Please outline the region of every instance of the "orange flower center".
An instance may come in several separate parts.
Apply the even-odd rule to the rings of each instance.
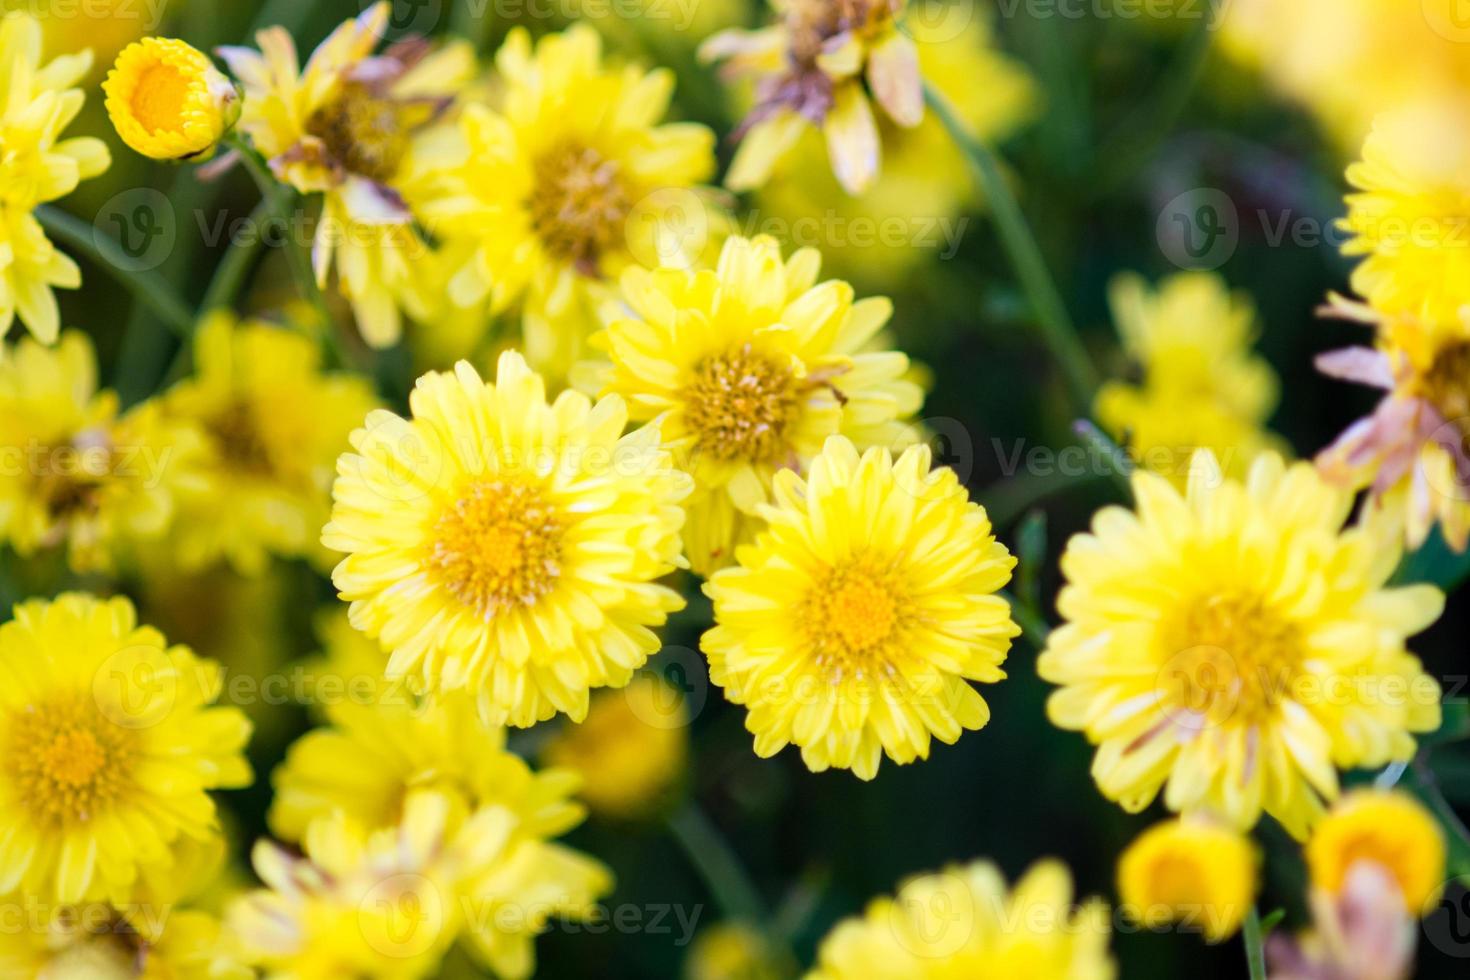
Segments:
[[[117,725],[100,713],[89,698],[80,696],[39,706],[28,706],[11,717],[4,741],[4,766],[23,804],[35,817],[54,824],[86,822],[118,800],[127,789],[138,750],[136,731]]]
[[[150,133],[180,131],[184,125],[184,115],[191,89],[191,79],[167,62],[157,62],[142,71],[133,91],[130,105],[133,115],[142,127]]]
[[[835,566],[814,585],[798,608],[798,620],[802,625],[815,663],[834,684],[849,678],[861,680],[891,670],[894,657],[902,652],[898,642],[905,623],[905,593],[895,571],[874,561],[859,558]]]
[[[476,481],[442,511],[434,526],[428,564],[438,583],[487,622],[503,609],[534,604],[553,588],[559,576],[564,528],[561,517],[539,484],[503,476]]]

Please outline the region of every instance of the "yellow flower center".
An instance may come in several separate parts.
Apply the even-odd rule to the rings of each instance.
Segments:
[[[460,601],[487,622],[505,607],[530,606],[552,589],[560,574],[563,522],[540,485],[512,478],[499,477],[473,482],[461,496],[446,507],[435,522],[428,564],[438,582]]]
[[[414,110],[422,107],[381,97],[361,83],[346,83],[335,99],[317,110],[306,122],[306,131],[322,140],[332,161],[354,174],[382,183],[392,180],[409,148],[412,131],[429,119],[427,114],[420,119]]]
[[[533,229],[549,252],[561,259],[579,265],[586,274],[595,274],[597,259],[624,239],[624,224],[632,205],[617,162],[586,146],[568,144],[556,148],[542,155],[535,165],[536,179],[528,204]]]
[[[4,766],[23,804],[34,816],[52,823],[86,822],[119,799],[128,786],[137,752],[137,732],[115,724],[100,713],[89,698],[82,696],[41,706],[29,706],[11,717],[4,744]]]
[[[848,678],[861,679],[892,671],[893,657],[902,650],[896,643],[904,624],[904,594],[894,570],[860,557],[834,567],[814,585],[798,608],[798,620],[803,626],[814,661],[833,684]]]
[[[800,385],[788,366],[746,344],[726,354],[706,358],[696,365],[693,378],[682,390],[686,423],[696,436],[699,449],[724,462],[781,463],[790,453],[786,435],[799,410]]]
[[[1171,853],[1157,857],[1149,869],[1149,897],[1153,903],[1173,907],[1192,905],[1200,902],[1202,891],[1206,884],[1200,864],[1189,855]]]
[[[1291,686],[1301,667],[1301,641],[1297,628],[1268,607],[1260,596],[1245,593],[1209,595],[1191,604],[1173,625],[1165,628],[1166,651],[1170,656],[1159,680],[1176,709],[1202,717],[1212,726],[1235,720],[1253,724],[1272,712],[1291,694]]]
[[[184,116],[191,89],[191,79],[175,66],[165,62],[156,62],[142,71],[134,88],[130,105],[133,116],[143,128],[151,134],[161,132],[174,132],[184,129]]]

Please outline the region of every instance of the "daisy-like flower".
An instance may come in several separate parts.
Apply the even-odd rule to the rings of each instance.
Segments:
[[[1073,537],[1060,561],[1066,583],[1057,600],[1065,624],[1055,630],[1037,665],[1042,678],[1062,686],[1050,698],[1047,714],[1061,728],[1084,731],[1097,748],[1092,773],[1104,795],[1132,811],[1142,810],[1165,786],[1164,802],[1172,811],[1208,813],[1244,830],[1268,812],[1300,839],[1339,792],[1337,768],[1376,767],[1413,757],[1416,733],[1433,731],[1440,721],[1439,686],[1404,647],[1406,639],[1436,621],[1444,596],[1430,586],[1386,587],[1400,553],[1365,526],[1344,527],[1353,494],[1326,483],[1308,463],[1286,464],[1272,453],[1257,458],[1244,482],[1224,479],[1212,453],[1198,452],[1185,495],[1157,475],[1137,471],[1133,479],[1136,512],[1110,506],[1095,516],[1091,532]]]
[[[1175,820],[1154,825],[1130,844],[1118,864],[1118,889],[1124,914],[1151,930],[1174,924],[1181,929],[1200,932],[1209,942],[1217,943],[1234,936],[1255,899],[1259,858],[1249,837],[1205,819]]]
[[[401,191],[436,138],[435,129],[476,69],[471,45],[457,41],[436,50],[420,38],[398,42],[379,55],[372,54],[388,25],[391,4],[379,1],[336,30],[314,51],[303,70],[291,35],[279,26],[258,33],[259,51],[238,47],[221,48],[219,53],[244,89],[245,103],[239,126],[263,155],[278,178],[303,193],[324,192],[324,204],[312,248],[317,277],[324,285],[334,264],[364,339],[374,347],[390,346],[400,337],[403,310],[422,320],[431,308],[415,281],[416,263],[429,253]]]
[[[61,323],[53,288],[77,288],[82,280],[77,265],[53,246],[32,213],[36,206],[70,194],[82,180],[98,176],[110,166],[110,156],[103,141],[90,137],[60,138],[80,111],[85,98],[81,89],[72,87],[87,74],[92,60],[89,52],[62,56],[46,63],[42,59],[42,31],[36,19],[25,13],[15,12],[0,17],[0,145],[5,149],[0,155],[0,338],[7,333],[17,316],[35,337],[47,345],[56,341]]]
[[[464,361],[453,372],[421,376],[410,398],[411,419],[378,410],[350,437],[354,451],[339,459],[332,518],[322,534],[325,546],[347,554],[332,575],[355,626],[390,649],[389,677],[417,674],[431,690],[470,689],[490,719],[525,727],[563,711],[579,722],[585,716],[591,687],[622,686],[661,644],[652,630],[684,604],[678,593],[654,582],[682,563],[678,539],[690,480],[676,469],[655,425],[623,435],[629,416],[620,397],[593,402],[579,393],[565,392],[548,405],[543,380],[513,351],[500,357],[495,384],[488,384]]]
[[[192,426],[164,418],[156,402],[145,402],[119,416],[116,393],[96,390],[96,362],[91,344],[84,334],[68,331],[53,349],[25,337],[0,364],[0,535],[22,556],[66,544],[71,567],[80,572],[109,567],[121,547],[159,539],[168,530],[179,496],[193,485],[202,451],[201,435]]]
[[[762,185],[809,126],[820,129],[825,138],[832,170],[847,193],[861,194],[880,173],[880,132],[868,92],[890,120],[899,127],[914,128],[924,119],[923,87],[916,44],[898,23],[904,5],[898,0],[771,0],[779,21],[758,31],[731,30],[709,38],[699,49],[703,59],[727,61],[726,74],[757,79],[756,104],[740,128],[741,143],[725,181],[732,190],[749,190]]]
[[[1371,307],[1334,297],[1329,314],[1374,326],[1377,338],[1374,347],[1350,347],[1318,357],[1317,366],[1326,375],[1384,390],[1385,396],[1371,415],[1354,423],[1316,457],[1319,468],[1329,480],[1351,489],[1368,488],[1374,516],[1383,518],[1384,533],[1401,535],[1412,550],[1421,546],[1437,522],[1448,545],[1462,552],[1470,541],[1470,354],[1470,318],[1434,322],[1411,315],[1386,315]]]
[[[697,484],[684,539],[691,566],[705,576],[731,561],[737,544],[750,540],[758,526],[757,508],[770,499],[771,480],[784,469],[803,471],[829,436],[842,433],[863,449],[872,446],[899,447],[915,437],[904,422],[922,405],[923,390],[906,376],[910,364],[904,354],[879,348],[876,338],[893,311],[887,298],[854,299],[851,285],[834,280],[817,283],[821,257],[812,249],[799,250],[785,263],[773,238],[728,239],[715,270],[629,269],[621,283],[629,315],[616,318],[592,342],[608,352],[612,365],[579,371],[579,383],[626,397],[634,419],[660,418],[666,440]]]
[[[240,96],[232,82],[201,52],[181,40],[150,36],[123,49],[103,86],[108,114],[118,134],[130,148],[145,156],[162,160],[206,160],[241,114]]]
[[[449,284],[449,300],[461,309],[488,302],[495,309],[521,304],[525,354],[533,366],[560,378],[584,352],[583,341],[596,325],[596,311],[623,269],[636,262],[688,264],[707,239],[711,219],[694,187],[714,173],[714,134],[701,124],[664,122],[675,82],[672,71],[604,66],[598,34],[584,24],[532,43],[524,29],[513,30],[496,56],[504,89],[497,111],[484,106],[468,106],[462,117],[452,164],[425,179],[421,209],[440,238],[469,246]]]
[[[578,772],[582,778],[581,796],[596,813],[617,819],[636,820],[655,814],[670,802],[671,790],[682,777],[689,753],[687,725],[691,722],[681,693],[656,673],[640,672],[626,687],[615,691],[602,691],[593,697],[588,715],[582,724],[566,725],[543,747],[540,757],[545,764]]]
[[[1195,449],[1210,448],[1230,476],[1243,476],[1256,456],[1268,449],[1282,451],[1286,446],[1263,427],[1278,401],[1279,382],[1271,367],[1249,349],[1255,329],[1255,310],[1246,295],[1230,292],[1224,281],[1214,274],[1193,272],[1170,276],[1153,291],[1139,275],[1123,274],[1114,279],[1109,290],[1113,314],[1127,355],[1142,367],[1141,384],[1110,380],[1098,392],[1095,411],[1102,426],[1127,446],[1130,456],[1145,468],[1161,474],[1183,488]]]
[[[453,693],[427,706],[388,697],[376,705],[344,701],[328,708],[331,726],[309,732],[294,744],[274,778],[277,794],[269,817],[273,830],[285,841],[309,840],[314,822],[335,813],[371,830],[392,827],[405,819],[414,791],[429,789],[442,796],[457,816],[493,808],[512,816],[499,851],[463,888],[469,902],[484,908],[512,906],[530,896],[546,896],[546,907],[535,914],[477,923],[474,945],[501,976],[522,976],[534,958],[533,941],[551,913],[578,919],[611,885],[610,875],[600,863],[553,840],[581,822],[586,810],[570,796],[580,781],[574,772],[559,768],[537,773],[505,747],[504,729],[482,722],[470,697]]]
[[[813,464],[807,482],[788,470],[776,477],[775,504],[761,508],[768,528],[738,554],[739,566],[717,572],[704,588],[713,601],[716,624],[702,639],[712,678],[732,701],[749,706],[747,727],[755,736],[756,754],[769,758],[789,743],[798,745],[809,769],[849,768],[862,779],[873,779],[883,754],[901,765],[928,756],[932,737],[952,744],[964,730],[977,730],[989,722],[989,706],[968,681],[997,682],[1012,638],[1020,632],[1000,591],[1016,562],[994,536],[984,509],[971,501],[951,469],[931,470],[928,447],[911,447],[895,462],[887,449],[873,448],[861,457],[848,440],[834,436]]]
[[[412,980],[433,975],[443,955],[465,929],[481,929],[495,920],[495,910],[472,905],[463,888],[501,860],[516,822],[511,811],[490,806],[471,814],[456,813],[449,796],[417,788],[404,800],[402,820],[384,829],[366,828],[340,811],[312,823],[303,842],[304,857],[295,857],[268,841],[259,841],[253,852],[253,866],[266,886],[234,902],[227,912],[227,922],[247,962],[259,967],[270,980],[331,980],[342,977],[372,977],[384,980]],[[508,979],[529,976],[529,969],[503,973]],[[522,894],[518,899],[531,904],[539,897]]]
[[[861,916],[842,920],[820,944],[817,964],[805,980],[943,980],[947,978],[1025,978],[1037,980],[1113,980],[1117,969],[1108,951],[1110,926],[1107,905],[1095,898],[1076,904],[1069,870],[1057,861],[1043,861],[1031,867],[1009,892],[1001,870],[986,860],[914,877],[901,885],[897,896],[873,899]]]
[[[1364,257],[1351,276],[1354,290],[1382,313],[1414,315],[1430,321],[1458,322],[1470,300],[1470,221],[1464,214],[1470,199],[1470,107],[1437,103],[1429,106],[1416,106],[1380,116],[1364,144],[1361,161],[1348,168],[1347,179],[1358,191],[1347,196],[1348,214],[1340,226],[1352,236],[1343,246],[1344,255]]]
[[[207,455],[196,489],[184,495],[174,537],[179,561],[194,570],[223,557],[244,574],[259,574],[270,556],[324,558],[317,539],[329,515],[335,463],[351,432],[377,404],[371,385],[364,377],[322,371],[318,345],[303,334],[261,321],[236,322],[230,314],[216,313],[201,326],[194,339],[196,376],[171,388],[162,402],[168,417],[197,427],[204,435]]]
[[[173,850],[186,840],[205,841],[218,832],[211,789],[247,786],[252,776],[242,753],[250,726],[238,708],[210,706],[223,680],[218,665],[196,658],[186,647],[169,647],[155,630],[137,625],[133,606],[125,598],[101,599],[69,592],[50,602],[35,599],[15,606],[15,619],[0,627],[0,660],[8,680],[0,699],[0,894],[20,890],[51,904],[106,900],[120,907],[136,900],[146,875],[162,873],[174,863]]]
[[[1361,863],[1375,864],[1389,873],[1406,912],[1415,917],[1427,915],[1437,907],[1445,883],[1447,849],[1444,834],[1435,818],[1418,801],[1404,793],[1364,789],[1346,794],[1314,829],[1305,849],[1312,887],[1332,896],[1342,893],[1355,866]]]

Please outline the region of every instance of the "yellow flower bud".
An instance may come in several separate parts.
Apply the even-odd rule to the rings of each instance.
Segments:
[[[108,113],[119,136],[136,152],[155,159],[196,161],[208,158],[240,115],[241,98],[233,83],[200,51],[177,39],[150,37],[130,45],[122,51],[103,85]]]
[[[1118,887],[1126,916],[1152,930],[1172,923],[1182,930],[1197,930],[1211,943],[1223,941],[1234,934],[1254,901],[1258,858],[1250,839],[1234,830],[1202,819],[1173,820],[1154,826],[1138,837],[1123,854],[1118,865]]]

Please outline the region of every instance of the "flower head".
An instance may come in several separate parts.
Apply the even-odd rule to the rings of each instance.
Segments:
[[[1439,689],[1403,643],[1438,618],[1444,598],[1433,586],[1387,587],[1399,553],[1362,526],[1343,529],[1353,496],[1326,483],[1308,463],[1288,466],[1270,452],[1257,458],[1244,482],[1224,478],[1211,453],[1197,453],[1186,494],[1158,476],[1140,471],[1133,477],[1136,511],[1108,507],[1095,516],[1091,532],[1071,539],[1060,563],[1066,582],[1057,603],[1065,624],[1054,631],[1037,665],[1042,677],[1062,686],[1050,697],[1048,714],[1062,728],[1081,730],[1098,746],[1092,773],[1104,795],[1137,812],[1165,788],[1164,803],[1175,812],[1207,812],[1241,829],[1253,826],[1264,810],[1301,838],[1338,792],[1337,768],[1376,767],[1414,755],[1414,733],[1431,731],[1440,723]]]
[[[15,619],[0,627],[0,660],[10,681],[0,693],[0,827],[5,845],[0,894],[19,888],[48,902],[70,903],[101,899],[123,906],[136,899],[147,878],[173,865],[175,848],[185,839],[204,840],[218,832],[210,789],[246,786],[252,777],[242,752],[250,726],[239,709],[209,706],[223,680],[218,665],[195,658],[185,647],[168,647],[157,631],[136,625],[134,608],[124,597],[104,601],[82,593],[66,593],[51,602],[32,600],[15,606]]]
[[[707,39],[700,52],[708,60],[728,60],[727,72],[735,77],[751,76],[757,79],[756,105],[742,126],[740,146],[726,180],[731,190],[748,190],[761,185],[808,127],[818,127],[825,137],[832,169],[841,185],[852,195],[867,190],[879,173],[880,135],[868,92],[892,122],[905,129],[917,126],[924,118],[923,90],[916,44],[898,25],[903,5],[895,0],[773,0],[779,23],[757,31],[731,30]]]
[[[96,362],[91,344],[84,334],[68,331],[53,349],[24,338],[0,364],[0,446],[14,463],[0,471],[0,533],[22,556],[66,544],[71,566],[84,571],[110,566],[121,548],[160,539],[167,532],[180,496],[194,484],[202,450],[200,435],[191,425],[164,418],[156,402],[145,402],[119,416],[114,392],[96,390]]]
[[[1107,907],[1097,898],[1076,904],[1069,871],[1057,861],[1043,861],[1031,867],[1009,892],[1000,870],[991,862],[977,862],[915,877],[902,884],[896,896],[873,899],[861,917],[842,920],[820,944],[817,965],[805,980],[857,980],[874,977],[908,977],[923,980],[963,977],[1024,977],[1039,980],[1112,980],[1117,970],[1108,952],[1109,920]]]
[[[414,197],[438,236],[463,253],[448,288],[451,302],[461,308],[489,302],[494,309],[521,306],[525,352],[533,367],[561,377],[585,351],[583,341],[596,325],[596,310],[623,269],[639,261],[691,263],[709,236],[710,217],[695,187],[714,173],[714,135],[703,125],[665,122],[675,79],[670,71],[605,66],[598,34],[584,24],[541,39],[534,47],[523,28],[512,31],[496,57],[505,88],[497,109],[469,106],[461,118],[453,164],[432,170]],[[664,222],[665,210],[677,216]]]
[[[404,188],[417,170],[436,153],[436,132],[476,67],[471,45],[458,41],[437,49],[422,39],[407,39],[374,56],[390,18],[390,3],[378,1],[334,30],[301,68],[292,35],[278,26],[258,33],[259,50],[229,46],[218,51],[246,92],[240,125],[279,179],[304,193],[324,192],[323,212],[313,244],[313,261],[323,285],[334,265],[365,340],[374,347],[390,346],[400,337],[403,312],[424,320],[432,306],[416,279],[417,266],[430,252],[416,226],[417,217],[404,200]]]
[[[454,693],[427,705],[386,692],[379,704],[340,702],[328,708],[329,727],[315,729],[296,741],[274,779],[277,795],[269,816],[273,830],[285,841],[311,840],[317,822],[337,814],[353,825],[375,832],[411,820],[415,795],[428,790],[443,799],[451,826],[469,814],[497,811],[507,816],[498,851],[457,885],[470,903],[489,909],[545,900],[536,913],[509,918],[487,915],[474,940],[501,976],[521,976],[533,957],[532,945],[554,903],[558,914],[578,918],[612,883],[602,864],[553,840],[582,821],[585,811],[571,796],[580,780],[564,768],[536,772],[505,747],[504,730],[482,722],[470,697]]]
[[[813,463],[808,481],[787,470],[776,476],[774,504],[761,508],[768,528],[738,554],[738,566],[717,572],[704,589],[713,600],[716,625],[702,639],[712,678],[733,702],[747,705],[757,754],[768,758],[789,743],[797,744],[810,769],[849,768],[862,779],[873,779],[883,754],[901,765],[928,756],[932,737],[952,744],[964,730],[977,730],[989,722],[989,706],[968,681],[995,682],[1006,676],[1000,667],[1019,628],[1011,621],[1009,603],[996,593],[1009,580],[1015,561],[993,535],[985,510],[971,501],[950,469],[931,470],[928,447],[909,448],[896,462],[886,449],[875,448],[860,457],[850,441],[834,436]]]
[[[878,336],[891,314],[891,302],[880,297],[854,301],[852,286],[842,281],[817,282],[821,258],[812,250],[800,250],[784,261],[774,239],[729,238],[715,270],[631,269],[623,277],[623,296],[631,315],[618,317],[592,342],[608,351],[612,367],[587,368],[585,382],[626,398],[634,419],[660,418],[666,438],[696,482],[685,539],[691,567],[704,575],[732,561],[736,545],[754,536],[759,505],[769,501],[772,479],[785,468],[802,473],[830,435],[843,434],[859,446],[899,447],[914,436],[902,421],[918,410],[923,390],[906,377],[910,363],[902,353],[881,349]]]
[[[1098,392],[1096,410],[1100,423],[1115,437],[1125,440],[1131,456],[1144,467],[1167,476],[1182,489],[1194,450],[1206,447],[1215,453],[1228,475],[1243,476],[1253,459],[1267,449],[1284,450],[1284,442],[1268,434],[1263,425],[1277,403],[1279,383],[1269,365],[1250,351],[1256,313],[1246,296],[1230,293],[1221,278],[1207,273],[1180,273],[1163,281],[1155,292],[1138,275],[1119,275],[1111,285],[1111,304],[1126,353],[1142,367],[1142,384],[1109,381]]]
[[[203,433],[206,453],[197,488],[184,495],[175,537],[179,560],[187,567],[197,569],[223,557],[245,573],[259,574],[270,555],[322,557],[317,538],[329,515],[335,462],[350,434],[377,402],[369,382],[362,377],[322,371],[318,345],[303,334],[258,320],[237,324],[228,314],[216,314],[201,325],[194,339],[196,376],[175,385],[162,401],[168,417],[193,426]]]
[[[122,51],[103,86],[108,113],[120,137],[137,153],[160,160],[200,160],[208,157],[240,116],[240,95],[231,81],[201,52],[181,40],[149,36],[130,45]]]
[[[89,52],[65,55],[43,63],[41,26],[35,18],[21,11],[0,16],[0,145],[5,149],[0,155],[0,338],[6,334],[17,316],[41,343],[54,343],[61,325],[53,288],[77,288],[82,280],[77,265],[53,246],[32,212],[37,205],[59,199],[75,190],[81,180],[101,175],[111,163],[105,143],[92,137],[59,138],[83,107],[83,90],[73,87],[87,72],[92,61]]]
[[[1150,929],[1171,923],[1202,932],[1208,941],[1218,943],[1234,935],[1255,898],[1258,856],[1250,840],[1242,834],[1207,820],[1173,820],[1153,826],[1130,844],[1118,863],[1118,888],[1125,914]]]
[[[491,717],[524,727],[563,711],[579,722],[587,711],[590,688],[623,685],[660,644],[653,631],[683,600],[654,581],[680,564],[679,535],[689,480],[676,470],[653,425],[623,435],[628,415],[620,398],[598,401],[567,391],[548,405],[543,382],[516,353],[505,353],[492,385],[462,361],[453,374],[430,373],[420,378],[410,400],[412,419],[375,411],[351,438],[354,451],[339,459],[332,517],[322,536],[328,548],[346,553],[332,577],[343,598],[350,601],[352,622],[393,652],[387,672],[395,677],[416,672],[430,688],[471,690]]]
[[[581,796],[594,810],[613,818],[636,819],[650,815],[668,802],[671,788],[681,779],[688,755],[688,713],[681,693],[659,675],[645,670],[619,691],[602,691],[593,697],[587,717],[581,724],[565,726],[544,748],[540,757],[549,765],[578,772],[582,778]]]
[[[1406,912],[1413,916],[1427,915],[1437,905],[1445,882],[1447,849],[1444,834],[1434,817],[1416,800],[1401,792],[1361,790],[1346,794],[1315,827],[1305,849],[1312,887],[1332,896],[1342,892],[1355,866],[1361,863],[1372,863],[1387,872],[1395,885]]]

